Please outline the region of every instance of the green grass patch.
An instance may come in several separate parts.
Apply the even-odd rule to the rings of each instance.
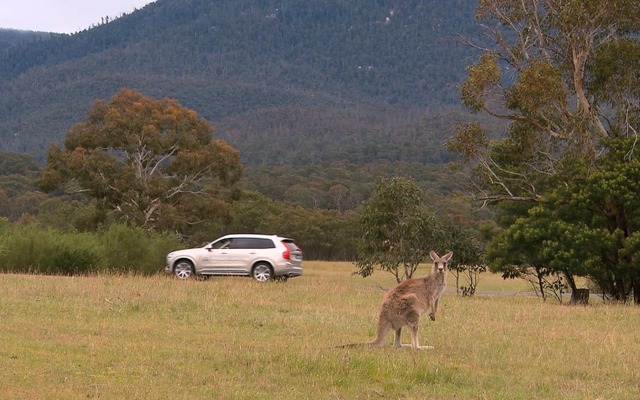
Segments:
[[[502,284],[509,294],[460,298],[450,291],[442,297],[436,322],[423,320],[420,331],[421,344],[435,346],[434,350],[393,349],[390,336],[387,347],[379,349],[335,349],[336,345],[370,340],[374,337],[376,316],[383,293],[380,287],[393,287],[393,276],[379,272],[366,279],[349,274],[355,269],[351,263],[306,262],[304,276],[280,283],[259,284],[248,278],[215,278],[205,281],[179,281],[164,275],[64,277],[0,274],[0,342],[0,399],[191,399],[208,398],[231,399],[425,399],[602,399],[633,400],[640,398],[640,373],[636,367],[640,352],[637,342],[640,307],[598,304],[586,307],[572,307],[517,294],[522,283],[484,274],[477,290]],[[407,331],[403,342],[410,342]]]

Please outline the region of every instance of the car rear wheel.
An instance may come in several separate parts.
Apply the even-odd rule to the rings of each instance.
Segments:
[[[265,282],[269,280],[273,277],[273,271],[270,265],[263,263],[259,263],[254,266],[251,274],[254,279],[259,282]]]
[[[183,280],[189,279],[194,273],[193,265],[190,261],[186,260],[180,260],[175,264],[174,269],[174,273],[177,278]]]

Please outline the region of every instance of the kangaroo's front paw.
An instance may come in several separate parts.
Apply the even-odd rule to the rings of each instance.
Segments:
[[[435,321],[435,313],[431,313],[430,312],[429,317],[431,320],[431,321]]]

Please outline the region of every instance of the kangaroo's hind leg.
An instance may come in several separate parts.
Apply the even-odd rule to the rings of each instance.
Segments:
[[[394,344],[396,348],[402,347],[401,338],[401,333],[402,327],[395,329],[395,335]]]
[[[435,347],[431,346],[420,346],[419,344],[418,331],[419,325],[420,324],[416,323],[409,326],[411,335],[411,345],[412,349],[416,350],[421,349],[432,349]]]

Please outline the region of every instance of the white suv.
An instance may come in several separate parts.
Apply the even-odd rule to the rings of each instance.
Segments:
[[[202,247],[175,251],[168,254],[165,272],[174,274],[178,279],[187,279],[194,275],[199,276],[225,275],[238,276],[251,276],[256,280],[262,282],[272,279],[282,280],[302,275],[302,251],[291,239],[274,235],[242,234],[234,234],[224,236]]]

